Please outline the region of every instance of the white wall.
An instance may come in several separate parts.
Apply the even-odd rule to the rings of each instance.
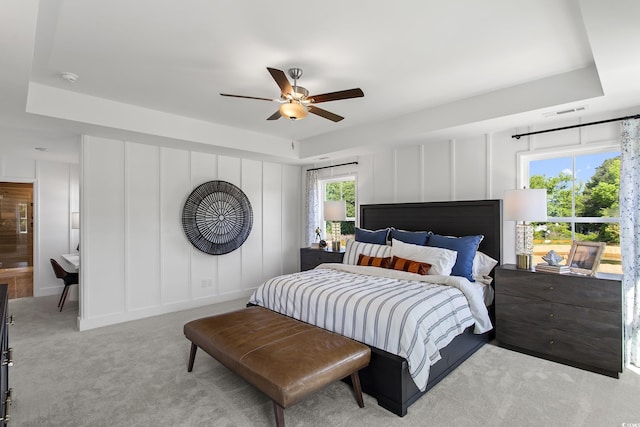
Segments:
[[[71,229],[71,213],[79,210],[79,169],[77,164],[31,159],[0,154],[0,181],[34,183],[34,296],[57,295],[61,293],[63,286],[62,280],[56,278],[51,267],[49,259],[54,258],[63,263],[59,255],[74,252],[78,243],[79,231]],[[72,266],[64,265],[68,270]],[[75,297],[71,293],[70,298]]]
[[[136,143],[85,136],[82,142],[81,235],[81,310],[78,327],[82,330],[247,296],[267,278],[299,270],[301,167],[146,145]],[[216,179],[228,181],[242,189],[250,200],[253,210],[253,226],[250,236],[240,248],[230,253],[218,256],[208,255],[197,250],[188,242],[182,229],[181,216],[183,205],[190,192],[201,183]]]
[[[519,140],[511,138],[513,134],[573,125],[580,123],[576,118],[546,124],[537,128],[533,126],[474,136],[458,140],[444,140],[420,144],[399,146],[393,149],[380,150],[371,154],[334,160],[333,164],[357,160],[359,165],[337,168],[335,173],[353,173],[357,174],[358,204],[416,202],[486,199],[501,199],[505,190],[516,188],[523,184],[519,181],[518,154],[560,150],[571,152],[579,149],[619,143],[620,123],[616,122],[524,137]],[[514,223],[505,221],[503,225],[503,263],[514,263]],[[618,111],[603,115],[590,117],[582,122],[603,120],[632,114],[634,111]]]

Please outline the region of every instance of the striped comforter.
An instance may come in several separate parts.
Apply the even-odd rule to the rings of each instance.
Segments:
[[[441,358],[439,351],[467,328],[475,323],[475,333],[484,333],[492,328],[484,302],[481,285],[472,283],[463,278],[452,276],[424,276],[387,269],[339,264],[324,264],[313,270],[276,277],[265,282],[252,295],[250,302],[255,304],[337,333],[405,358],[408,362],[410,374],[420,391],[426,388],[430,366]]]

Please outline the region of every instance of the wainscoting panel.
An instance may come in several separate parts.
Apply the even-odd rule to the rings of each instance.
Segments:
[[[298,195],[302,192],[301,183],[301,169],[295,166],[283,165],[282,184],[282,236],[283,272],[290,273],[299,271],[299,251],[300,245],[298,233],[295,232],[301,228],[301,209]]]
[[[191,297],[194,299],[209,297],[219,294],[218,285],[218,257],[209,254],[205,254],[189,244],[191,257]],[[191,180],[192,190],[198,186],[206,182],[218,179],[218,156],[214,154],[191,152]],[[185,193],[184,200],[188,197]]]
[[[395,188],[395,154],[394,150],[385,150],[376,153],[373,157],[373,166],[371,171],[373,175],[373,179],[372,179],[374,191],[374,198],[370,203],[392,203],[396,201]]]
[[[483,136],[479,136],[473,139],[460,140],[456,141],[455,175],[456,191],[456,200],[465,200],[486,199],[486,143]]]
[[[162,147],[160,168],[161,172],[161,210],[160,214],[161,226],[161,266],[162,304],[166,305],[180,302],[190,299],[190,255],[191,245],[186,238],[181,226],[182,209],[187,196],[192,191],[190,176],[190,156],[188,151],[165,148]]]
[[[262,261],[263,257],[262,238],[263,229],[262,184],[262,175],[263,173],[262,162],[248,159],[242,159],[242,189],[247,196],[252,206],[253,214],[253,226],[251,232],[244,244],[240,248],[242,260],[242,289],[251,289],[256,287],[262,283],[263,273],[263,268]]]
[[[423,185],[423,201],[427,202],[434,201],[444,201],[448,200],[451,193],[450,171],[451,167],[451,158],[450,141],[442,141],[444,142],[424,144]]]
[[[405,202],[412,202],[421,201],[421,185],[422,177],[421,173],[423,165],[421,155],[421,146],[409,146],[396,149],[396,201],[400,203]]]
[[[81,296],[87,312],[93,318],[124,312],[125,290],[125,199],[124,195],[125,181],[125,157],[124,142],[90,137],[90,143],[84,145],[84,171],[83,194],[83,210],[90,215],[84,215],[84,227],[88,239],[83,239],[81,275],[80,280],[82,284]]]
[[[126,249],[126,286],[127,294],[126,309],[130,311],[156,306],[160,304],[160,209],[160,196],[159,165],[160,151],[158,147],[127,142],[125,147],[126,181],[126,227],[125,231]]]
[[[263,275],[263,279],[265,279],[282,274],[283,257],[282,244],[282,165],[266,162],[263,165]]]
[[[229,253],[217,256],[218,260],[218,287],[220,295],[235,291],[240,290],[242,285],[241,282],[242,272],[241,247]],[[218,156],[218,179],[235,185],[242,189],[241,176],[241,161],[239,158],[223,156]]]

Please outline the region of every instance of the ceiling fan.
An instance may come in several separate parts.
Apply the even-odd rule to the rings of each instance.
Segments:
[[[282,116],[292,120],[300,120],[305,118],[309,112],[325,118],[334,122],[339,122],[345,118],[316,106],[315,104],[325,102],[360,97],[364,96],[363,91],[359,88],[340,91],[310,96],[307,89],[297,84],[297,80],[302,76],[303,72],[302,68],[292,68],[288,70],[289,75],[293,80],[293,87],[290,83],[285,74],[282,70],[267,67],[267,69],[281,90],[280,98],[274,99],[221,93],[222,96],[261,100],[277,102],[281,104],[278,111],[267,118],[267,120],[277,120]]]

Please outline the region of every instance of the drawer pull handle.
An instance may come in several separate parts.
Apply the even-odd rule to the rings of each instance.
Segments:
[[[9,424],[10,418],[11,420],[10,413],[10,407],[12,403],[11,395],[12,393],[12,389],[9,389],[6,393],[6,395],[4,405],[4,414],[2,414],[2,418],[0,418],[0,421],[2,421],[6,424]]]
[[[549,344],[553,345],[555,343],[554,340],[549,340]]]
[[[549,290],[553,291],[555,289],[553,288],[555,287],[551,286],[550,285]]]
[[[2,366],[13,366],[13,351],[11,347],[9,348],[3,352],[3,357]]]
[[[550,318],[553,318],[554,316],[553,312],[552,314],[551,312],[549,315]]]

